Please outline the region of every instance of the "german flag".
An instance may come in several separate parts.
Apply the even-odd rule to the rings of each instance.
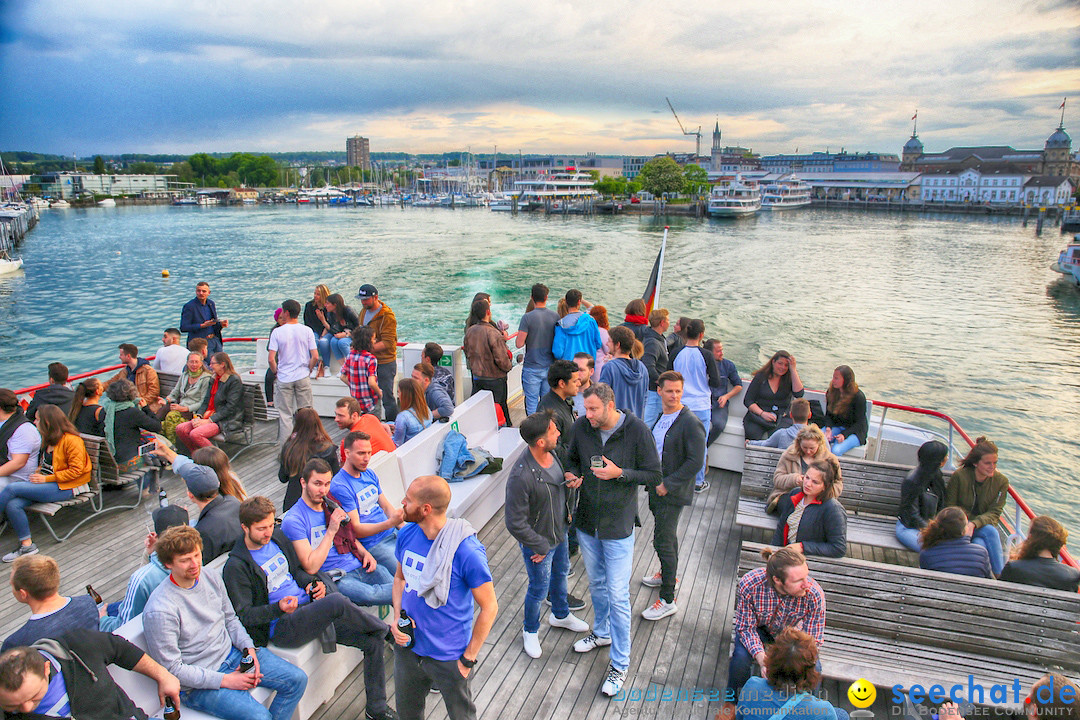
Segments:
[[[644,293],[642,297],[646,305],[646,310],[645,314],[646,318],[649,316],[658,300],[660,285],[669,226],[665,226],[661,247],[656,258],[653,268]]]

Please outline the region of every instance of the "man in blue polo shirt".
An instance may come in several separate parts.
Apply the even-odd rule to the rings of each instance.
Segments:
[[[324,501],[330,489],[332,478],[330,466],[320,458],[312,458],[304,467],[301,480],[302,496],[283,517],[282,530],[293,545],[302,568],[309,573],[326,572],[334,576],[340,573],[341,577],[336,579],[339,590],[358,605],[389,605],[393,586],[392,577],[386,569],[378,567],[375,560],[349,531],[339,538],[339,530],[349,516],[338,506],[330,514]],[[353,536],[351,541],[344,540],[344,535]]]
[[[342,441],[345,452],[344,464],[334,477],[329,492],[348,515],[352,530],[363,546],[391,576],[396,572],[395,548],[397,536],[396,528],[402,524],[403,512],[401,508],[394,508],[383,493],[377,475],[368,468],[372,454],[370,434],[360,431],[352,431]]]
[[[403,500],[405,526],[398,534],[396,554],[399,563],[393,586],[393,621],[391,628],[396,642],[395,671],[397,710],[402,720],[419,720],[423,717],[426,697],[432,686],[440,689],[450,720],[475,720],[476,714],[468,678],[497,615],[498,605],[485,550],[468,522],[461,518],[448,519],[446,514],[451,498],[448,482],[437,476],[420,476],[411,483]],[[412,640],[397,627],[403,610],[415,625]],[[481,607],[474,624],[473,617],[473,600]]]

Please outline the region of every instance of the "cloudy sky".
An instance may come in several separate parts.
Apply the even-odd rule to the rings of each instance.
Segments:
[[[693,150],[694,137],[683,137],[664,100],[669,96],[687,129],[702,127],[704,153],[717,118],[727,142],[767,153],[847,148],[899,152],[918,107],[920,136],[930,152],[959,144],[1001,144],[1039,148],[1056,125],[1063,96],[1071,96],[1065,123],[1080,140],[1080,4],[1073,0],[833,1],[753,0],[572,2],[568,0],[262,0],[256,3],[215,0],[0,0],[0,149],[58,153],[343,150],[346,135],[370,136],[372,151],[441,152],[451,150],[640,154]]]

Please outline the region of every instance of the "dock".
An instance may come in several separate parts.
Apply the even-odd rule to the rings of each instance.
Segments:
[[[26,205],[19,203],[5,203],[0,205],[0,258],[14,253],[27,233],[37,224],[39,217],[37,209],[31,205]]]

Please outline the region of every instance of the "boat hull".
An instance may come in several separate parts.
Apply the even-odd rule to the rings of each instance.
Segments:
[[[3,276],[15,273],[21,270],[23,266],[23,262],[21,258],[20,259],[10,260],[4,260],[0,259],[0,276]]]

